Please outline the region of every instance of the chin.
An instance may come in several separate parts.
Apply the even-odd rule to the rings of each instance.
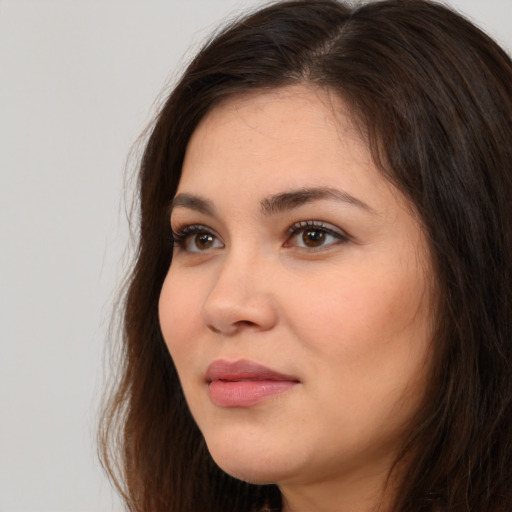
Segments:
[[[209,444],[207,439],[208,449],[215,463],[225,472],[231,476],[249,483],[261,485],[272,484],[282,480],[287,479],[292,471],[290,464],[290,454],[286,454],[281,450],[276,450],[271,447],[262,448],[258,443],[251,446],[243,446],[232,439],[231,442],[217,442]]]

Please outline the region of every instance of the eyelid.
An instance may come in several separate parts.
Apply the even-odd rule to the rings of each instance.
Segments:
[[[302,231],[308,228],[315,228],[323,230],[337,236],[343,237],[347,239],[352,238],[344,230],[329,223],[323,221],[313,220],[307,220],[294,223],[287,231],[286,236],[292,236],[298,232]]]
[[[171,223],[171,233],[174,239],[180,239],[183,237],[193,233],[197,233],[199,231],[212,232],[211,228],[201,224],[186,224],[174,226],[173,227]]]
[[[294,246],[288,242],[299,234],[307,231],[308,229],[322,231],[327,234],[333,236],[340,243],[345,243],[351,240],[351,237],[343,230],[329,223],[323,221],[311,220],[300,221],[293,224],[286,232],[287,241],[285,243],[285,247],[292,247]],[[313,248],[314,247],[308,248],[308,251],[321,250],[337,244],[329,243]]]
[[[222,244],[222,247],[224,244],[221,239],[213,229],[203,224],[185,224],[172,227],[171,225],[171,233],[173,245],[182,249],[187,252],[195,253],[208,252],[208,251],[218,247],[213,247],[209,249],[195,251],[191,251],[185,247],[190,236],[203,233],[211,236]]]

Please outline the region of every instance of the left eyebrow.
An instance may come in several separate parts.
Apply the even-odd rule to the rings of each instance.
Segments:
[[[376,211],[364,202],[344,191],[327,187],[314,187],[312,188],[303,188],[282,193],[263,199],[260,204],[262,213],[266,215],[273,215],[285,211],[297,208],[301,206],[315,201],[328,199],[342,202],[362,209],[376,215]]]

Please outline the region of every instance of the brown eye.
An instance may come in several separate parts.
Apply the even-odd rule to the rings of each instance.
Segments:
[[[207,233],[199,233],[201,234],[196,234],[194,238],[194,243],[196,247],[199,251],[203,251],[208,249],[212,247],[214,243],[214,239],[215,240],[213,236]]]
[[[210,250],[223,248],[224,246],[220,239],[215,234],[211,229],[206,226],[200,225],[189,225],[172,231],[172,237],[174,246],[180,248],[186,253],[194,253],[209,252]]]
[[[295,247],[303,249],[308,249],[312,251],[326,249],[332,246],[349,242],[350,238],[346,235],[344,231],[334,225],[318,221],[302,221],[293,225],[288,231],[288,238],[284,245],[286,247]]]
[[[326,236],[326,232],[316,229],[311,229],[303,232],[302,238],[305,246],[310,247],[316,247],[321,245],[325,242]]]

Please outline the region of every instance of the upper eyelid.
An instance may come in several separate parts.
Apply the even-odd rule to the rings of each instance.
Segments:
[[[317,220],[310,220],[306,221],[300,221],[295,223],[287,229],[287,236],[292,236],[299,232],[300,232],[309,228],[322,230],[342,237],[351,238],[351,236],[346,230],[328,222],[321,221]]]
[[[202,226],[207,229],[215,231],[210,225],[210,223],[218,224],[218,219],[206,213],[179,206],[171,211],[168,217],[171,228],[175,230],[182,229],[189,226]]]
[[[210,232],[216,236],[218,236],[217,231],[213,228],[206,224],[202,222],[184,222],[186,221],[181,222],[177,221],[173,222],[171,218],[170,227],[173,233],[196,229]]]
[[[215,230],[205,225],[197,223],[192,224],[186,224],[180,225],[173,227],[171,225],[171,235],[172,239],[176,242],[180,242],[192,235],[199,233],[207,233],[215,238],[224,244],[223,240]]]
[[[206,231],[216,231],[204,224],[200,223],[186,223],[178,224],[174,227],[171,222],[171,229],[174,231],[182,231],[189,230],[198,229]]]

